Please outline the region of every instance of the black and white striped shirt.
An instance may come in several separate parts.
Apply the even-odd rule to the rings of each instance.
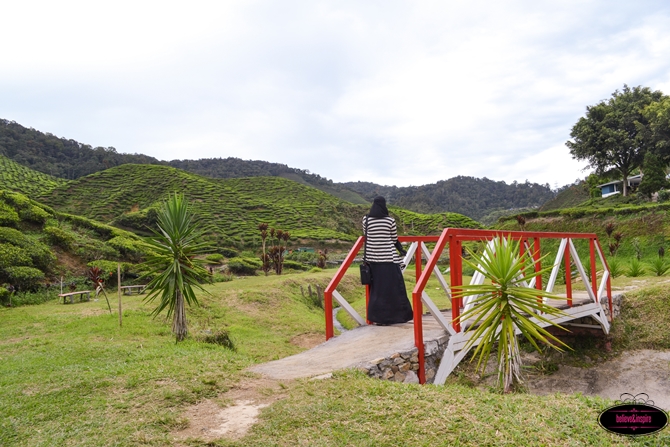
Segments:
[[[399,256],[394,245],[398,238],[395,220],[391,216],[379,218],[367,217],[367,236],[366,259],[369,262],[392,262],[400,264],[402,260]],[[365,233],[366,227],[366,216],[363,219],[363,228]]]

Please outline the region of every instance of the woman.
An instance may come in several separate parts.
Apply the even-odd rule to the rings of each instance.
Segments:
[[[408,299],[401,269],[401,259],[396,251],[396,247],[404,256],[405,252],[398,240],[395,220],[390,216],[383,197],[379,196],[374,199],[370,212],[363,220],[363,226],[366,236],[365,259],[370,263],[372,276],[367,316],[369,321],[382,325],[405,323],[413,318],[412,308]]]

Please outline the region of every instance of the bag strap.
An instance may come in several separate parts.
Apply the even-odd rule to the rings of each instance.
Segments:
[[[363,261],[364,263],[367,262],[366,257],[367,237],[368,221],[368,215],[365,216],[364,235],[365,236],[364,243],[364,254]]]

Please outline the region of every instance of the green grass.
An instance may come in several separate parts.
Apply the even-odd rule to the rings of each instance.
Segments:
[[[307,305],[300,295],[300,286],[327,284],[334,270],[315,273],[250,277],[207,287],[212,294],[200,296],[202,307],[187,309],[191,337],[176,345],[168,321],[150,318],[150,309],[138,296],[124,297],[123,328],[118,328],[118,316],[108,314],[104,300],[70,305],[57,304],[55,300],[42,305],[0,310],[0,446],[104,446],[175,445],[171,432],[187,425],[185,409],[207,398],[223,406],[231,404],[225,392],[251,375],[243,370],[253,364],[290,355],[303,350],[290,341],[300,334],[323,334],[323,313]],[[323,381],[298,381],[285,385],[287,397],[262,410],[260,420],[243,439],[208,442],[192,439],[183,441],[181,445],[198,446],[321,446],[412,445],[489,446],[534,445],[560,446],[667,445],[670,441],[667,434],[633,440],[608,434],[597,426],[597,414],[610,403],[598,398],[559,395],[542,397],[525,394],[502,395],[452,382],[444,386],[403,385],[371,379],[349,371]],[[214,332],[227,329],[237,348],[236,352],[196,340],[207,331]],[[354,272],[346,276],[339,290],[347,297],[356,297],[363,291]],[[660,301],[662,292],[654,292]]]
[[[323,315],[304,304],[299,297],[299,286],[309,281],[326,283],[332,271],[309,276],[299,275],[256,277],[209,286],[212,296],[201,295],[202,307],[187,310],[190,331],[195,336],[206,331],[228,330],[236,345],[236,352],[190,338],[176,345],[168,322],[150,317],[150,308],[137,296],[124,296],[123,328],[118,328],[118,314],[109,315],[104,299],[71,305],[58,304],[55,300],[42,305],[0,309],[0,415],[0,445],[54,446],[59,445],[169,445],[170,421],[177,423],[185,406],[222,394],[247,374],[241,371],[251,364],[297,353],[303,350],[289,341],[298,334],[324,331]],[[112,291],[109,298],[117,299]]]
[[[66,184],[66,180],[54,177],[31,169],[15,162],[4,156],[0,155],[0,189],[10,190],[31,196],[34,196],[47,193],[57,187]]]
[[[669,288],[668,283],[656,277],[644,278],[651,282],[653,278],[657,283],[632,292],[626,292],[620,317],[615,321],[612,331],[614,339],[613,345],[621,349],[670,349],[670,302],[668,298]]]
[[[579,396],[554,395],[541,397],[524,394],[501,395],[457,384],[438,386],[405,385],[365,378],[361,374],[348,372],[336,376],[334,380],[300,383],[291,390],[288,398],[263,411],[261,421],[246,438],[237,442],[221,442],[213,445],[232,446],[378,446],[385,445],[430,446],[607,446],[645,445],[645,440],[634,441],[607,433],[597,425],[598,413],[609,405],[604,399]],[[670,437],[665,435],[645,439],[649,441],[669,442]]]

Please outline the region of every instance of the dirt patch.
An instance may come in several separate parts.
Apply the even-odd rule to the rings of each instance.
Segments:
[[[526,384],[530,392],[541,395],[552,394],[557,392],[573,394],[579,392],[585,395],[596,395],[617,401],[624,392],[634,395],[645,393],[654,401],[655,405],[666,410],[670,410],[670,351],[641,350],[626,352],[617,357],[587,368],[582,368],[558,364],[558,370],[548,375],[527,375]]]
[[[590,396],[598,396],[618,401],[623,393],[634,395],[646,393],[656,406],[666,410],[670,410],[670,351],[640,350],[624,352],[619,356],[602,361],[585,356],[581,360],[585,367],[567,365],[553,358],[548,362],[543,362],[537,353],[521,353],[524,366],[524,386],[528,392],[538,395],[549,395],[557,393],[570,394],[579,393]],[[463,362],[458,368],[461,378],[476,386],[487,387],[496,385],[497,377],[495,366],[495,354],[493,354],[482,377],[474,373],[474,362]],[[455,377],[451,380],[460,380]]]
[[[79,257],[75,256],[70,253],[63,250],[58,247],[52,247],[55,253],[57,258],[57,263],[63,267],[65,271],[74,273],[80,275],[84,273],[87,269],[86,265]]]
[[[176,439],[198,439],[208,442],[222,438],[233,439],[238,439],[244,436],[252,425],[257,421],[260,411],[286,395],[287,387],[282,382],[266,379],[249,379],[240,383],[217,399],[203,401],[186,409],[183,415],[188,421],[188,428],[172,433]]]
[[[296,346],[306,349],[310,349],[326,341],[324,334],[319,332],[320,333],[306,333],[295,336],[290,340],[290,343]]]

